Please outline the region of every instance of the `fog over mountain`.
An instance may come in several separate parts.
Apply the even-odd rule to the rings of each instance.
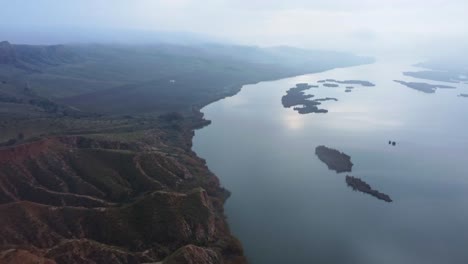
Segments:
[[[35,1],[19,0],[17,1],[3,1],[0,21],[2,38],[17,42],[38,43],[65,42],[114,42],[145,43],[158,41],[175,42],[231,42],[261,46],[286,45],[320,49],[331,49],[356,52],[366,54],[429,54],[436,50],[452,50],[466,46],[468,39],[465,16],[468,9],[468,2],[463,0],[407,0],[380,1],[366,0],[345,1],[341,0],[317,1],[295,0],[290,1],[270,0],[206,0],[201,2],[193,0],[105,0],[97,1],[87,0],[75,1],[41,0]]]

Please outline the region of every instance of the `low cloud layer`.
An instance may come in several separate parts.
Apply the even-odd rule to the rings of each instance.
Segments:
[[[263,45],[290,45],[314,48],[349,50],[362,53],[386,52],[392,50],[420,51],[429,48],[466,43],[468,37],[467,20],[468,0],[394,0],[390,1],[372,0],[329,0],[325,1],[293,0],[286,1],[272,0],[102,0],[38,0],[34,1],[17,0],[2,3],[3,10],[0,23],[3,27],[34,30],[42,28],[73,29],[93,28],[156,31],[178,31],[193,32],[239,43]]]

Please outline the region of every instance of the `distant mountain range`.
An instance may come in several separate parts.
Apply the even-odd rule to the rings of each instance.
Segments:
[[[165,43],[172,44],[183,44],[188,45],[204,43],[227,43],[230,41],[223,39],[199,33],[176,31],[137,30],[93,28],[43,27],[23,27],[11,28],[0,25],[0,30],[3,39],[7,39],[14,43],[18,43],[40,45],[51,45],[69,43],[105,43],[110,44],[114,43],[137,44]]]

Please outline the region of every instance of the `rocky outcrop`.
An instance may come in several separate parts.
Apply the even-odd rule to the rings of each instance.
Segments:
[[[215,264],[222,263],[221,258],[218,253],[210,249],[199,247],[192,245],[188,245],[179,249],[165,260],[164,260],[163,264]]]

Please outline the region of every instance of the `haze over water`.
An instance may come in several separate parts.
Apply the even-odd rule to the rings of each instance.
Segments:
[[[461,93],[468,93],[468,84],[453,85],[458,89],[439,89],[433,94],[428,94],[397,84],[393,80],[441,83],[402,76],[402,72],[415,69],[409,65],[417,62],[397,63],[381,61],[374,64],[334,70],[275,81],[245,86],[239,94],[211,104],[203,109],[206,118],[213,121],[211,125],[197,131],[194,140],[194,149],[198,155],[206,159],[209,167],[232,193],[226,204],[226,212],[232,231],[241,241],[251,263],[350,263],[363,264],[466,263],[468,256],[466,249],[468,238],[468,212],[465,207],[468,196],[468,139],[466,135],[468,124],[468,98],[456,97]],[[291,109],[282,107],[281,98],[295,83],[307,82],[313,85],[319,80],[328,78],[343,80],[364,80],[374,82],[376,87],[362,87],[357,84],[351,93],[344,93],[346,84],[336,88],[321,87],[308,89],[305,94],[315,94],[314,98],[337,97],[338,102],[329,101],[321,104],[330,113],[301,115]],[[325,145],[350,155],[354,166],[351,175],[361,178],[375,189],[387,194],[393,199],[393,203],[386,203],[369,195],[354,191],[345,184],[346,173],[337,174],[320,161],[315,154],[315,147]],[[388,140],[396,141],[396,147],[388,145]]]

